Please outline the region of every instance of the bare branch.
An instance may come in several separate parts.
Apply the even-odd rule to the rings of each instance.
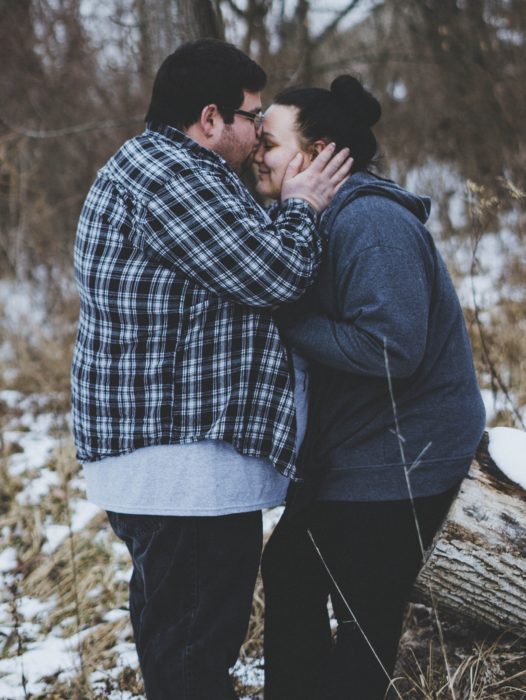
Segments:
[[[125,22],[121,20],[114,16],[110,16],[109,21],[113,24],[119,27],[127,29],[135,29],[140,28],[141,24],[140,22]]]
[[[0,124],[4,125],[8,130],[24,137],[36,139],[44,139],[53,138],[98,130],[116,128],[140,123],[144,121],[144,117],[138,115],[125,120],[105,120],[92,122],[59,129],[49,130],[37,130],[27,129],[23,127],[15,127],[6,122],[1,116],[0,118]]]
[[[342,19],[343,19],[363,0],[351,0],[346,7],[339,12],[331,23],[323,30],[321,34],[312,41],[312,46],[315,48],[324,42],[337,28]]]
[[[245,12],[233,1],[235,0],[222,0],[234,13],[237,17],[244,18],[245,18]]]

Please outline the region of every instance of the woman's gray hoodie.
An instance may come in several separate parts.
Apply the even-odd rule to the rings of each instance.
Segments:
[[[322,218],[322,235],[325,239],[324,259],[317,282],[302,301],[279,310],[278,321],[285,340],[311,360],[312,384],[309,426],[300,458],[300,474],[306,482],[297,492],[328,500],[378,501],[409,498],[409,482],[413,497],[433,495],[447,490],[465,475],[484,428],[485,416],[461,308],[445,265],[424,222],[428,219],[430,200],[413,195],[392,182],[367,173],[357,173],[345,183]]]

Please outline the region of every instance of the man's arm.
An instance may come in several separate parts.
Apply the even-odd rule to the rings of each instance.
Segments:
[[[239,184],[222,181],[215,173],[208,172],[196,174],[186,171],[165,185],[150,204],[144,243],[147,254],[158,259],[162,264],[179,271],[213,293],[250,306],[269,307],[281,302],[298,298],[312,281],[319,265],[321,246],[316,230],[316,214],[303,200],[286,200],[273,223]]]
[[[319,266],[321,246],[316,230],[316,213],[327,205],[351,167],[346,150],[331,158],[334,148],[327,148],[305,171],[298,173],[302,160],[292,160],[284,179],[283,194],[285,199],[272,222],[233,175],[205,169],[197,171],[185,170],[163,187],[150,203],[143,243],[147,253],[184,274],[214,293],[250,306],[269,307],[299,298],[313,280]]]

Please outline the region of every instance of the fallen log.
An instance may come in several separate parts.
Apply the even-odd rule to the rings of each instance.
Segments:
[[[461,617],[499,629],[523,633],[526,629],[526,490],[509,480],[494,463],[488,451],[488,437],[486,433],[469,471],[441,528],[427,554],[415,587],[415,599],[450,611]],[[526,452],[523,465],[526,471]]]

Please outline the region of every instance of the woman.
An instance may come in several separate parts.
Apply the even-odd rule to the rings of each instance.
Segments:
[[[261,143],[256,156],[260,194],[278,198],[285,165],[298,149],[308,163],[329,140],[349,149],[354,161],[352,175],[342,186],[319,223],[326,248],[318,280],[304,300],[279,311],[278,319],[285,341],[310,361],[311,397],[309,423],[300,458],[301,483],[294,486],[284,515],[269,541],[262,561],[266,603],[265,655],[266,675],[265,700],[382,700],[393,672],[405,605],[426,549],[441,523],[481,437],[485,418],[460,305],[444,264],[424,224],[429,214],[429,202],[368,171],[378,147],[371,128],[381,116],[380,104],[353,76],[338,76],[329,89],[293,89],[280,94],[266,113]],[[338,625],[336,639],[332,639],[327,606],[330,597]]]

